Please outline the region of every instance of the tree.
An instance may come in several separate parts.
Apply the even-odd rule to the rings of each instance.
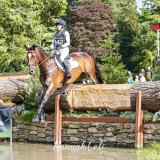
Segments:
[[[126,82],[128,78],[127,74],[127,70],[123,69],[125,68],[125,65],[123,65],[123,62],[120,62],[122,56],[119,54],[117,48],[121,45],[117,42],[118,43],[114,43],[113,38],[114,35],[107,34],[109,35],[109,38],[103,41],[105,42],[100,46],[102,47],[106,49],[107,49],[106,54],[104,54],[102,59],[101,60],[103,63],[103,67],[99,69],[103,72],[102,74],[104,78],[104,81],[109,84],[121,84],[126,83]]]
[[[138,15],[137,7],[136,2],[135,0],[104,0],[104,2],[108,4],[111,8],[113,8],[114,17],[116,21],[116,23],[115,27],[117,30],[117,31],[114,38],[115,40],[115,42],[119,42],[121,44],[119,47],[119,52],[122,56],[122,60],[125,65],[126,63],[126,68],[129,70],[133,71],[134,70],[137,63],[131,59],[132,55],[134,54],[136,49],[135,46],[132,45],[134,41],[135,36],[136,37],[139,30]]]
[[[98,62],[100,62],[100,60],[105,52],[104,48],[100,47],[100,43],[102,43],[105,38],[105,36],[108,31],[113,32],[113,25],[115,21],[112,16],[112,11],[110,7],[104,4],[102,4],[97,0],[86,0],[82,1],[78,1],[78,4],[76,8],[69,11],[69,18],[68,20],[70,24],[71,44],[72,46],[71,51],[85,52],[89,54],[92,58]]]
[[[0,68],[0,72],[12,72],[16,71],[16,72],[25,70],[26,60],[26,54],[25,50],[24,45],[29,44],[35,44],[39,45],[45,49],[49,50],[48,49],[52,41],[54,32],[56,31],[56,27],[53,27],[55,20],[60,16],[64,14],[67,4],[66,0],[38,0],[40,1],[28,0],[24,1],[18,0],[11,0],[4,1],[0,3],[1,8],[0,13]]]
[[[142,14],[139,16],[140,30],[135,38],[134,42],[133,43],[134,48],[136,48],[134,55],[132,56],[132,60],[138,62],[137,67],[136,65],[136,70],[140,70],[142,68],[147,68],[148,65],[152,67],[154,69],[156,66],[157,48],[157,34],[155,30],[154,30],[150,28],[158,24],[159,24],[160,12],[159,7],[160,9],[160,2],[157,0],[151,0],[149,1],[145,0],[143,3]]]
[[[160,66],[159,66],[155,68],[153,77],[152,78],[153,81],[157,81],[160,80]]]

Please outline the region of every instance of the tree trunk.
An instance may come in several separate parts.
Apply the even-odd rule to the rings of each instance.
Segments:
[[[19,92],[23,95],[25,95],[24,87],[25,88],[27,88],[27,84],[24,80],[20,79],[8,80],[6,79],[2,80],[4,79],[0,80],[0,100],[10,100],[14,103],[18,103],[23,102],[21,98],[18,96],[18,92]]]
[[[61,109],[67,110],[72,108],[74,109],[83,110],[90,109],[95,110],[93,109],[103,108],[107,109],[108,108],[115,111],[118,110],[135,110],[136,106],[136,95],[138,90],[142,90],[142,109],[145,109],[151,111],[156,111],[160,110],[160,81],[151,81],[147,82],[138,82],[132,85],[130,84],[116,84],[108,85],[110,84],[102,85],[89,85],[85,86],[77,85],[71,85],[63,89],[56,90],[46,103],[44,109],[45,112],[52,111],[54,111],[55,101],[55,97],[56,93],[61,95],[60,101],[60,105]],[[36,98],[35,96],[35,101],[38,107],[38,100],[40,96],[41,91],[41,87],[37,91]],[[93,103],[90,102],[92,101]]]
[[[142,92],[142,109],[145,109],[151,111],[159,111],[160,109],[160,81],[149,81],[145,82],[140,82],[136,83],[133,85],[132,85],[130,93],[131,101],[131,108],[135,110],[136,106],[136,94],[138,90],[141,90]]]
[[[157,57],[156,66],[160,66],[160,56]]]

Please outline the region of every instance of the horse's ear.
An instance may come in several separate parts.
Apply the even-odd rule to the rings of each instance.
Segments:
[[[29,47],[25,45],[24,47],[28,50],[29,50]]]
[[[32,49],[35,50],[35,45],[32,45]]]

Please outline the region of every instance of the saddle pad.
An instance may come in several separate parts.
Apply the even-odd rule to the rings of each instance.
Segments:
[[[68,65],[69,67],[69,71],[73,69],[78,67],[79,65],[79,64],[76,60],[71,57],[68,57],[64,59],[67,60]],[[59,69],[61,69],[64,73],[64,70],[58,61],[56,57],[55,56],[55,61]]]

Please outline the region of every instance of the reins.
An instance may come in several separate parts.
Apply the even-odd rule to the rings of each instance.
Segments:
[[[30,51],[27,53],[36,53],[36,60],[35,64],[28,64],[28,66],[36,66],[35,70],[37,67],[38,66],[39,68],[40,65],[44,63],[47,59],[51,57],[51,55],[50,55],[44,60],[39,64],[37,65],[37,56],[40,63],[40,60],[36,50],[34,51]],[[57,71],[61,70],[59,68],[55,70],[54,70],[41,73],[40,71],[40,75],[46,75],[52,73],[56,71]],[[56,50],[53,54],[52,52],[52,55],[56,53]]]

